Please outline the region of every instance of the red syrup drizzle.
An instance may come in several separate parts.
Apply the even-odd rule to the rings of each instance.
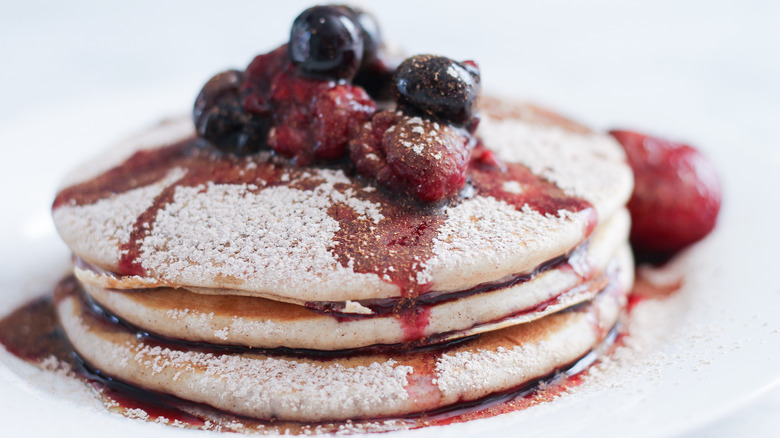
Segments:
[[[54,294],[31,301],[0,320],[0,343],[12,354],[28,362],[38,365],[53,358],[70,370],[68,377],[80,379],[94,389],[108,410],[138,419],[138,410],[145,411],[145,420],[195,429],[218,431],[235,431],[273,433],[310,434],[314,431],[332,433],[348,430],[355,432],[383,432],[405,428],[413,429],[437,425],[447,425],[494,416],[527,408],[534,405],[552,400],[566,390],[580,384],[589,367],[597,361],[601,351],[614,343],[618,332],[618,328],[613,328],[599,347],[577,360],[547,375],[513,389],[474,401],[463,402],[437,410],[398,418],[358,419],[338,422],[306,423],[254,419],[236,415],[201,404],[187,401],[169,395],[141,389],[115,379],[90,366],[74,351],[56,317],[55,305],[60,299],[80,293],[76,279],[70,276],[58,285]],[[114,332],[126,329],[98,316],[85,314],[90,323],[98,323]],[[440,348],[416,350],[421,354],[435,354]],[[161,340],[159,345],[177,348]]]
[[[558,217],[560,210],[567,210],[575,213],[587,210],[593,211],[589,218],[587,237],[595,226],[596,216],[590,203],[580,198],[567,195],[555,184],[534,174],[526,167],[518,163],[508,163],[498,162],[496,157],[480,141],[475,148],[474,156],[469,171],[469,176],[477,194],[493,197],[519,209],[526,205],[543,215],[550,215]],[[512,193],[505,191],[503,187],[505,183],[510,181],[519,183],[523,189],[518,193]]]
[[[158,213],[173,201],[175,190],[180,187],[199,187],[208,184],[255,184],[260,191],[264,187],[285,185],[305,190],[317,185],[316,178],[306,178],[302,169],[289,167],[284,162],[265,155],[242,157],[218,152],[198,139],[190,138],[162,148],[138,151],[119,166],[112,169],[95,178],[61,191],[55,199],[53,209],[66,205],[87,205],[108,197],[152,184],[165,178],[172,170],[179,168],[187,170],[184,176],[168,186],[155,198],[151,206],[136,219],[129,240],[121,245],[121,257],[117,274],[145,276],[146,272],[139,261],[142,241],[151,233]],[[289,179],[281,177],[287,173]]]
[[[418,281],[417,277],[433,254],[433,244],[439,229],[445,222],[444,207],[456,204],[459,200],[451,200],[449,204],[423,204],[396,195],[388,202],[382,203],[381,213],[386,217],[376,225],[371,220],[358,218],[354,211],[347,206],[334,205],[327,212],[341,224],[331,248],[341,264],[359,273],[372,273],[400,287],[401,299],[367,300],[367,307],[384,314],[392,313],[397,315],[408,340],[417,339],[425,333],[431,304],[486,291],[491,289],[482,285],[465,291],[443,294],[430,291],[430,284]],[[527,167],[517,163],[502,163],[479,141],[470,165],[468,175],[474,194],[493,197],[515,207],[519,210],[526,206],[544,215],[559,216],[561,209],[576,213],[584,211],[589,212],[585,235],[589,237],[597,222],[595,211],[589,202],[566,194],[554,184],[532,173]],[[517,194],[505,192],[503,184],[510,181],[519,182],[524,190]],[[321,303],[307,303],[308,307],[325,311],[338,310]],[[370,197],[383,196],[383,190],[359,195],[373,201]],[[338,318],[351,318],[341,313]],[[549,264],[559,263],[555,258]]]

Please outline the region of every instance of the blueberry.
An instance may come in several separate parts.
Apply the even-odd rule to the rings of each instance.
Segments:
[[[350,80],[356,73],[361,64],[363,57],[364,45],[360,27],[353,18],[353,14],[346,8],[338,6],[316,6],[306,10],[297,17],[292,26],[288,49],[291,61],[296,65],[300,72],[306,76],[318,79],[343,79]]]
[[[193,111],[193,119],[197,134],[217,148],[225,152],[242,154],[255,152],[265,145],[270,122],[260,115],[247,113],[243,107],[239,91],[243,80],[243,74],[235,70],[230,70],[218,74],[209,80],[204,86],[196,99]]]
[[[348,6],[341,6],[351,13],[353,20],[359,27],[363,41],[363,56],[362,67],[373,64],[377,59],[378,53],[383,46],[381,32],[378,24],[375,18],[369,13],[359,8]]]
[[[416,113],[462,126],[468,124],[474,116],[478,94],[480,89],[480,78],[478,69],[473,62],[459,63],[446,57],[430,55],[419,55],[406,59],[398,68],[394,76],[395,96],[400,109],[410,113]]]

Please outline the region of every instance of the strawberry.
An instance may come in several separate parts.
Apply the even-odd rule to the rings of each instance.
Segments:
[[[635,177],[634,191],[628,205],[632,220],[631,241],[634,251],[641,255],[670,255],[708,235],[715,226],[721,203],[721,184],[713,165],[696,149],[688,145],[673,142],[630,131],[615,130],[610,133],[624,148]]]

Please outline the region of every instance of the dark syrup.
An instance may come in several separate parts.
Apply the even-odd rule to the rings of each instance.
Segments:
[[[603,352],[592,352],[544,377],[510,390],[475,401],[465,402],[430,412],[395,418],[368,419],[310,424],[294,422],[252,419],[217,410],[205,405],[186,401],[164,394],[144,390],[115,379],[92,367],[79,356],[68,341],[56,317],[55,304],[58,299],[79,293],[77,281],[71,277],[60,283],[54,294],[32,301],[0,320],[0,342],[9,352],[26,361],[41,366],[55,358],[62,366],[57,369],[67,369],[69,377],[79,379],[92,388],[108,410],[130,417],[174,426],[204,430],[258,433],[275,433],[308,434],[314,432],[379,432],[459,423],[480,418],[486,418],[526,408],[552,399],[561,393],[580,384],[585,373]],[[607,336],[599,350],[611,348],[618,334],[615,327]],[[422,354],[436,354],[436,349],[425,348],[417,350]],[[103,323],[115,330],[125,330],[105,319]],[[166,345],[167,340],[156,340],[161,345]]]

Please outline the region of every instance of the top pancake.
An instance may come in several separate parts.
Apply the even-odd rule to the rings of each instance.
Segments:
[[[626,203],[632,188],[632,176],[620,146],[607,135],[592,132],[539,108],[484,99],[478,136],[507,166],[506,172],[470,170],[469,182],[459,198],[445,204],[422,206],[351,174],[343,165],[297,168],[267,153],[240,158],[221,155],[197,144],[189,120],[175,121],[158,127],[79,172],[58,195],[53,208],[54,222],[61,236],[77,256],[103,271],[92,279],[121,288],[180,287],[296,301],[340,301],[398,297],[433,291],[457,291],[530,271],[546,261],[567,253],[583,241],[594,227],[594,217],[603,222]]]

